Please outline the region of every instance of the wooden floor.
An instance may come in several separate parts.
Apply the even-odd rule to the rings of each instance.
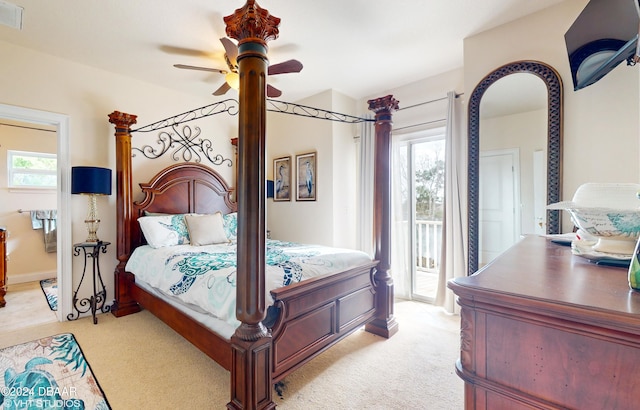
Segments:
[[[416,271],[416,284],[415,288],[414,293],[423,297],[430,301],[435,300],[437,293],[439,273],[434,271],[429,271],[418,269]]]
[[[5,298],[6,302],[6,306],[0,309],[0,316],[2,325],[2,331],[5,332],[32,326],[36,326],[57,321],[56,313],[50,309],[45,296],[40,286],[39,282],[27,282],[29,283],[10,284]]]

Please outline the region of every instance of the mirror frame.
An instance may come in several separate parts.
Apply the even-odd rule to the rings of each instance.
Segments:
[[[508,75],[516,73],[528,73],[538,76],[546,84],[548,97],[547,176],[547,204],[555,203],[560,201],[562,164],[561,163],[563,116],[563,88],[562,81],[558,73],[553,67],[541,62],[523,60],[504,65],[486,75],[475,88],[469,100],[468,115],[468,274],[470,275],[478,270],[479,219],[479,168],[480,134],[480,105],[482,96],[489,87],[498,80]],[[560,210],[547,210],[546,234],[556,234],[560,232]]]

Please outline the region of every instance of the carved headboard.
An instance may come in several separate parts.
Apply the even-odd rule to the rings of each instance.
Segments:
[[[158,173],[147,183],[140,183],[144,196],[141,201],[133,203],[133,214],[131,220],[131,251],[145,242],[136,218],[146,215],[145,212],[175,214],[192,213],[211,214],[217,212],[224,214],[237,211],[237,204],[230,199],[230,192],[232,191],[222,177],[215,171],[199,163],[180,163],[168,167]]]

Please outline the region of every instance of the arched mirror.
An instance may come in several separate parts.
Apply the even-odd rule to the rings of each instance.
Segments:
[[[469,226],[468,273],[472,274],[491,257],[481,253],[482,248],[489,248],[489,242],[502,235],[512,237],[514,242],[523,233],[532,233],[534,224],[541,233],[560,233],[560,212],[544,210],[544,205],[560,201],[561,180],[562,100],[562,82],[558,73],[551,66],[535,61],[519,61],[502,66],[490,73],[476,86],[469,100],[468,171],[469,198],[468,202]],[[512,204],[510,217],[491,216],[492,208],[504,206],[504,202]],[[536,95],[536,83],[542,87],[542,101],[538,103],[529,95]],[[510,112],[498,111],[500,107],[509,107]],[[490,223],[492,219],[500,222],[500,226]],[[536,142],[536,133],[541,135],[541,141]]]

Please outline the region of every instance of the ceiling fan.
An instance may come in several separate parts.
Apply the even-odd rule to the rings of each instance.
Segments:
[[[238,46],[228,38],[224,37],[220,39],[224,47],[225,51],[224,58],[229,69],[219,69],[180,64],[175,64],[174,67],[182,69],[186,69],[220,73],[225,75],[225,82],[212,94],[218,96],[223,95],[232,88],[238,89],[239,81],[237,61],[238,51]],[[301,71],[303,67],[302,63],[294,59],[268,66],[268,75],[273,75],[289,73],[296,73]],[[267,97],[279,97],[282,93],[279,89],[267,84]]]

